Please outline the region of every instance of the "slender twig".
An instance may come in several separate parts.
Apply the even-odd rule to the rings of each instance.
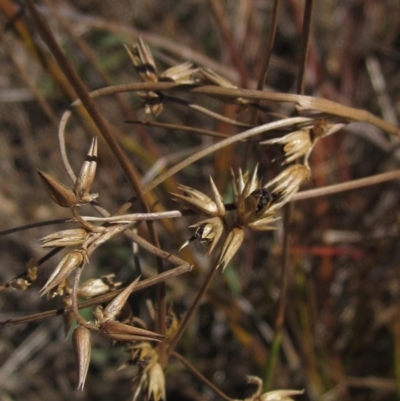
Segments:
[[[314,0],[306,0],[304,12],[303,23],[303,29],[301,39],[301,57],[298,75],[297,78],[297,93],[301,95],[304,94],[305,88],[305,81],[308,51],[309,51],[309,46],[311,27],[313,10],[314,6]]]
[[[181,355],[176,352],[171,352],[171,356],[176,359],[190,372],[196,377],[209,387],[212,391],[214,391],[216,395],[220,397],[226,401],[233,401],[233,399],[228,396],[219,389],[211,382],[204,376],[185,358]]]
[[[322,196],[332,195],[333,194],[356,189],[372,185],[376,185],[391,180],[400,179],[400,170],[396,170],[380,174],[369,177],[353,180],[350,181],[323,187],[300,192],[294,195],[291,201],[298,201],[312,198]]]
[[[207,276],[203,284],[197,293],[197,294],[191,305],[181,321],[177,331],[175,335],[170,343],[168,347],[167,353],[168,357],[172,353],[187,327],[187,326],[194,314],[202,298],[206,292],[208,288],[218,269],[219,263],[214,263],[207,275]]]
[[[227,23],[226,18],[224,18],[224,11],[221,5],[220,0],[209,0],[213,14],[216,20],[221,33],[230,52],[232,60],[236,67],[239,73],[242,87],[248,87],[248,76],[245,65],[239,52],[234,43],[229,27]]]
[[[139,282],[132,292],[136,292],[155,285],[182,274],[191,271],[193,266],[186,264],[174,268],[156,276]],[[72,307],[68,307],[66,308],[60,308],[16,318],[3,320],[0,321],[0,326],[31,322],[44,319],[50,317],[58,316],[67,313],[72,312]],[[121,288],[111,292],[91,299],[83,302],[78,305],[79,310],[110,301],[125,288]]]
[[[291,271],[290,266],[289,248],[290,242],[291,223],[293,212],[293,203],[286,205],[284,212],[284,231],[282,257],[282,268],[278,310],[276,317],[274,328],[274,335],[268,360],[264,383],[266,391],[272,389],[272,382],[275,369],[277,363],[283,335],[283,330],[285,318],[285,309],[286,305]]]
[[[155,83],[144,82],[136,83],[124,84],[103,88],[90,92],[90,96],[94,99],[100,97],[113,94],[117,92],[148,91],[166,91],[171,90],[181,92],[187,92],[206,95],[234,100],[241,97],[246,99],[270,101],[279,103],[284,102],[294,103],[300,112],[305,112],[309,111],[316,112],[325,113],[329,115],[352,121],[361,121],[366,122],[394,135],[400,137],[400,128],[365,110],[352,108],[326,99],[311,96],[274,92],[270,92],[244,89],[219,87],[206,85],[200,86],[178,85],[174,83],[159,82]],[[75,107],[81,105],[81,100],[76,100],[69,107]]]
[[[269,27],[267,43],[265,49],[266,50],[261,69],[257,85],[257,90],[263,90],[266,80],[271,57],[272,55],[272,51],[275,40],[279,10],[280,0],[274,0],[272,15],[271,21],[268,21]]]

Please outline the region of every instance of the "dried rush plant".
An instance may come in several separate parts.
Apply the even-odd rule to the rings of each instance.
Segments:
[[[133,399],[166,400],[165,370],[171,357],[177,359],[192,373],[225,400],[233,400],[210,382],[175,349],[217,272],[225,270],[245,242],[246,233],[253,231],[261,235],[266,231],[276,229],[282,208],[291,200],[313,195],[312,191],[298,194],[299,189],[313,174],[308,161],[315,144],[337,131],[350,121],[366,121],[399,137],[398,128],[364,111],[357,110],[324,100],[300,95],[292,95],[239,89],[212,70],[187,62],[158,73],[155,61],[149,47],[140,39],[131,47],[126,49],[141,82],[109,87],[90,93],[83,93],[82,100],[75,101],[62,117],[59,129],[59,139],[63,164],[73,183],[69,188],[47,172],[37,171],[51,199],[58,205],[71,210],[71,218],[65,221],[74,227],[53,233],[41,239],[43,248],[70,249],[61,259],[39,292],[42,297],[60,298],[63,308],[0,322],[4,325],[31,321],[62,314],[66,335],[73,326],[72,340],[78,367],[78,388],[84,389],[86,377],[90,375],[91,337],[98,334],[117,344],[122,344],[129,357],[122,367],[135,365]],[[134,122],[218,136],[222,135],[193,127],[173,125],[154,121],[171,104],[178,104],[240,129],[240,133],[230,136],[223,136],[222,140],[192,155],[163,173],[146,185],[140,185],[138,173],[126,158],[99,118],[100,130],[108,146],[120,160],[121,165],[137,189],[136,196],[145,212],[130,214],[126,213],[136,199],[128,200],[113,216],[96,201],[98,195],[90,192],[96,177],[98,146],[97,138],[93,139],[83,164],[77,176],[70,164],[65,142],[66,126],[73,110],[83,103],[86,107],[92,99],[120,92],[135,92],[144,111],[143,120]],[[232,170],[231,189],[235,203],[227,204],[212,177],[210,177],[210,196],[193,187],[182,185],[169,196],[185,209],[154,213],[149,207],[146,194],[182,169],[228,145],[240,142],[246,147],[250,144],[256,147],[279,146],[283,156],[280,172],[264,184],[255,162],[248,171]],[[194,294],[192,303],[180,320],[175,314],[165,286],[165,281],[183,273],[189,274],[193,266],[179,256],[160,249],[152,222],[159,219],[185,218],[185,214],[195,216],[199,220],[191,226],[194,235],[184,243],[179,251],[197,241],[206,249],[210,267],[202,287]],[[101,277],[80,279],[96,250],[106,242],[122,233],[144,250],[155,255],[158,272],[154,277],[141,280],[140,275],[125,286],[115,280],[115,271]],[[261,101],[294,103],[297,117],[281,116],[268,123],[257,126],[228,118],[178,95],[182,93],[214,97],[237,106],[243,114],[267,112]],[[148,298],[149,321],[145,321],[133,315],[128,299],[133,292],[141,291],[151,286],[157,286],[157,297],[154,304]],[[263,391],[263,381],[252,375],[248,379],[257,389],[246,401],[290,400],[303,391],[290,389]],[[39,267],[47,256],[38,261],[30,261],[24,274],[15,278],[2,287],[26,291],[37,279]],[[83,216],[80,207],[89,203],[103,217]],[[136,229],[141,222],[146,222],[151,242],[139,235]],[[398,171],[370,179],[370,183],[398,177]],[[271,139],[261,138],[262,134],[285,131],[285,135]],[[93,307],[92,318],[86,319],[80,313],[80,309]],[[177,267],[164,271],[162,260],[167,260]],[[369,184],[353,181],[346,189]],[[332,190],[342,190],[340,184]],[[49,257],[58,253],[51,250]]]

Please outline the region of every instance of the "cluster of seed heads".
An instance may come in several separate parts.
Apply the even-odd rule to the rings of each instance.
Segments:
[[[145,324],[133,316],[127,300],[138,284],[139,277],[115,296],[108,304],[96,306],[93,320],[87,321],[80,316],[77,305],[78,299],[95,297],[118,289],[122,283],[114,281],[115,275],[111,274],[80,283],[80,276],[94,251],[102,244],[129,227],[133,221],[116,220],[100,226],[90,223],[79,214],[79,206],[92,202],[99,196],[90,192],[95,178],[97,163],[97,139],[94,139],[72,189],[66,186],[50,175],[42,171],[38,173],[52,200],[60,206],[71,209],[73,220],[80,226],[53,233],[41,239],[43,248],[64,247],[76,247],[63,257],[41,289],[40,294],[51,298],[60,296],[64,306],[70,308],[72,312],[64,314],[65,332],[75,322],[73,341],[78,367],[78,388],[83,388],[89,367],[91,350],[91,333],[95,331],[114,342],[126,343],[129,359],[121,368],[130,365],[137,366],[135,401],[141,395],[148,400],[165,400],[165,381],[163,367],[159,360],[157,345],[161,340],[167,344],[177,331],[178,321],[170,309],[168,313],[169,322],[165,337],[147,329]],[[208,217],[191,226],[196,229],[193,236],[182,245],[181,249],[194,240],[198,240],[207,247],[210,255],[216,250],[221,238],[225,238],[216,261],[216,266],[225,269],[243,242],[245,229],[260,231],[276,229],[277,212],[288,202],[310,176],[308,158],[316,142],[334,131],[335,126],[324,122],[290,133],[282,138],[268,140],[261,144],[282,146],[285,158],[282,164],[286,166],[280,174],[264,185],[257,175],[257,165],[252,174],[239,170],[237,176],[232,170],[232,185],[236,209],[232,219],[228,219],[223,199],[210,176],[212,198],[193,188],[181,185],[179,187],[183,194],[172,193],[172,197],[197,213]],[[150,82],[171,81],[180,84],[192,84],[205,83],[231,88],[236,88],[229,81],[206,68],[196,67],[190,62],[183,63],[158,74],[154,59],[148,47],[140,37],[132,51],[127,47],[128,54],[141,80]],[[294,390],[281,390],[262,394],[262,383],[260,379],[251,376],[250,381],[257,384],[258,388],[254,395],[244,401],[290,400],[292,396],[302,393]],[[158,92],[148,91],[138,93],[145,106],[146,116],[158,116],[163,108],[163,95]],[[26,274],[13,280],[11,286],[23,290],[29,287],[37,276],[37,266],[32,262],[28,267]],[[234,101],[243,107],[248,104],[246,100],[239,98]],[[74,282],[70,282],[71,273],[75,273]]]

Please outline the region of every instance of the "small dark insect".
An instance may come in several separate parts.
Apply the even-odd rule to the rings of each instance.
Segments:
[[[194,235],[194,239],[199,239],[200,243],[204,243],[203,244],[211,242],[214,238],[214,234],[212,231],[212,225],[210,224],[206,224],[197,228],[197,229]]]
[[[258,197],[258,202],[256,208],[256,212],[258,212],[262,210],[265,206],[275,199],[275,196],[269,190],[265,188],[261,188],[254,191],[250,194],[251,196]]]

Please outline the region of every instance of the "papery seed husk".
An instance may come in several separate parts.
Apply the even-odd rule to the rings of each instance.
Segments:
[[[164,337],[163,335],[147,330],[136,327],[111,320],[108,320],[101,324],[100,329],[100,333],[106,337],[112,340],[119,341],[138,341],[142,340],[149,341],[160,341],[159,339]]]
[[[218,262],[218,267],[222,267],[223,271],[227,265],[236,253],[241,245],[243,241],[244,237],[244,232],[243,228],[239,227],[234,227],[229,233],[226,239],[220,254]]]
[[[78,365],[78,389],[83,389],[87,374],[90,362],[91,348],[90,334],[90,330],[85,327],[79,324],[74,331],[73,336],[73,344],[75,355]]]
[[[94,180],[97,166],[97,138],[93,138],[91,145],[85,160],[79,173],[76,180],[73,192],[77,195],[79,201],[80,200],[89,194],[90,189]]]
[[[39,170],[36,170],[38,174],[45,186],[53,201],[62,207],[71,207],[77,204],[77,199],[73,191],[57,180],[50,175]]]
[[[65,279],[66,279],[73,270],[78,267],[82,267],[85,261],[85,257],[83,251],[75,250],[77,251],[72,251],[65,255],[57,266],[52,274],[46,283],[40,291],[41,295],[45,294],[55,287]]]
[[[103,315],[105,319],[111,319],[115,318],[120,311],[140,279],[140,276],[136,279],[128,286],[122,291],[105,307],[103,311]]]
[[[41,243],[43,241],[42,248],[55,247],[75,246],[83,244],[87,238],[89,234],[85,229],[81,228],[72,229],[64,230],[54,233],[48,235],[40,239]]]
[[[149,400],[152,399],[155,401],[159,401],[160,399],[164,400],[166,399],[165,386],[165,378],[163,370],[159,363],[156,363],[148,372],[149,377],[148,384],[148,393],[147,395]]]
[[[92,278],[85,281],[84,283],[80,284],[77,290],[77,296],[80,298],[84,298],[88,299],[93,297],[107,293],[111,290],[112,286],[100,278],[94,279],[96,278]]]

